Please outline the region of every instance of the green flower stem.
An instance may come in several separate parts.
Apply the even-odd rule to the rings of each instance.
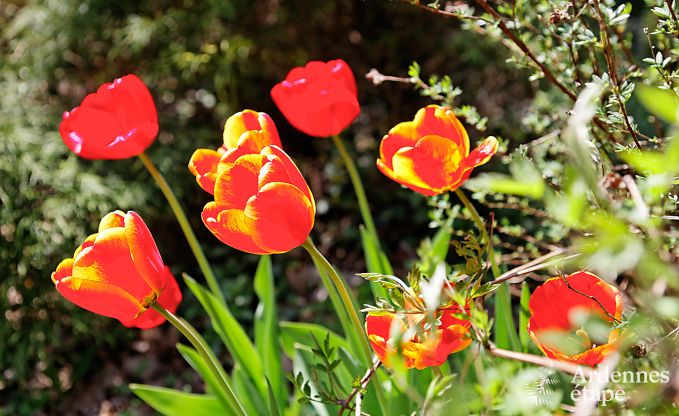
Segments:
[[[343,142],[339,136],[333,135],[332,139],[339,152],[348,172],[358,201],[361,214],[367,230],[373,237],[380,251],[381,251],[380,242],[366,196],[364,188],[356,166],[346,148]]]
[[[364,330],[358,315],[355,304],[351,297],[346,283],[342,277],[338,274],[334,268],[322,254],[317,249],[309,237],[302,246],[308,251],[315,263],[318,263],[325,271],[330,278],[334,287],[339,295],[345,311],[351,322],[354,332],[358,334],[363,334],[363,336],[359,337],[361,350],[364,362],[370,365],[371,361],[371,350]]]
[[[369,369],[372,364],[372,353],[365,330],[361,322],[354,302],[349,292],[345,281],[328,261],[318,250],[313,243],[312,238],[308,238],[302,246],[307,250],[315,264],[319,264],[325,271],[330,278],[334,287],[327,287],[328,291],[336,290],[339,295],[345,311],[350,320],[353,327],[353,335],[358,339],[360,346],[360,353],[362,353],[362,360]],[[375,392],[381,409],[384,415],[388,408],[384,393],[380,382],[373,383]],[[351,338],[352,334],[346,334],[347,338]]]
[[[228,399],[231,409],[235,415],[246,416],[246,412],[236,397],[234,392],[230,385],[228,376],[214,354],[206,344],[198,332],[187,322],[183,319],[175,315],[158,303],[154,302],[150,306],[163,316],[168,321],[180,332],[184,335],[198,352],[216,379]]]
[[[494,277],[498,277],[500,275],[500,271],[496,263],[495,254],[492,242],[489,236],[484,222],[472,203],[461,189],[458,188],[454,191],[462,203],[471,215],[473,220],[481,232],[488,245],[491,268]]]
[[[200,245],[189,223],[185,213],[174,193],[165,179],[155,165],[146,154],[142,152],[139,157],[161,190],[168,202],[177,220],[194,255],[212,293],[224,303],[224,297],[214,274]]]

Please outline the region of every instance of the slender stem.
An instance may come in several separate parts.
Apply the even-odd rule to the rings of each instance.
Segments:
[[[441,367],[437,367],[433,366],[435,367],[431,367],[432,372],[437,376],[440,378],[443,378],[443,374],[440,368]]]
[[[517,352],[498,348],[491,344],[489,345],[489,352],[493,355],[499,357],[511,359],[523,362],[545,367],[553,368],[560,371],[574,375],[579,374],[584,374],[587,378],[593,370],[589,367],[579,365],[535,355]]]
[[[232,389],[228,380],[228,376],[216,358],[214,354],[204,342],[202,338],[195,329],[187,322],[181,318],[175,315],[158,303],[155,302],[150,306],[159,313],[187,338],[203,359],[224,392],[228,400],[234,414],[245,416],[246,414],[244,409],[236,397]]]
[[[174,193],[165,179],[155,165],[146,154],[142,152],[139,157],[155,181],[167,200],[177,220],[194,255],[212,293],[224,303],[224,297],[214,274],[200,245],[189,223],[185,213]]]
[[[349,293],[346,283],[324,256],[320,253],[313,243],[309,237],[302,246],[306,249],[315,261],[322,266],[330,278],[335,288],[339,294],[346,313],[352,324],[354,332],[358,334],[363,334],[359,336],[361,351],[365,363],[370,365],[371,359],[371,350],[366,336],[354,303]]]
[[[495,260],[495,255],[492,242],[490,238],[484,222],[480,216],[472,203],[461,189],[458,188],[454,191],[462,203],[469,212],[477,226],[482,233],[483,238],[487,241],[491,267],[494,277],[499,277],[500,272]]]
[[[347,399],[342,402],[338,415],[342,416],[346,410],[350,408],[351,401],[356,397],[356,404],[357,414],[360,414],[360,399],[362,395],[361,391],[366,388],[371,378],[375,375],[377,370],[382,364],[380,360],[377,360],[366,372],[366,373],[360,381],[360,383],[355,387],[347,398]]]
[[[359,345],[357,353],[362,355],[362,361],[369,367],[372,363],[372,355],[371,350],[364,327],[361,323],[355,304],[350,295],[345,281],[323,255],[317,249],[309,237],[302,246],[306,249],[314,261],[315,264],[319,264],[325,271],[330,278],[334,287],[339,295],[345,311],[353,327],[353,334],[346,334],[348,338],[352,338],[357,339]],[[388,408],[383,390],[381,384],[377,382],[374,389],[377,399],[383,414],[388,414]],[[329,291],[334,288],[328,288]]]
[[[379,240],[377,232],[368,203],[363,185],[356,166],[346,148],[343,142],[339,136],[335,135],[332,139],[339,152],[349,174],[358,202],[363,221],[368,231],[373,237],[379,249]]]

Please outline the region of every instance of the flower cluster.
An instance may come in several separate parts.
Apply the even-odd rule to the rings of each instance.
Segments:
[[[202,218],[205,225],[222,243],[248,253],[261,255],[287,252],[305,243],[313,227],[316,210],[313,193],[293,160],[285,151],[272,117],[262,112],[244,110],[229,117],[224,126],[221,145],[215,149],[196,149],[187,166],[201,188],[214,197],[203,207]],[[98,232],[88,237],[72,256],[60,263],[51,277],[58,291],[70,301],[93,312],[118,319],[125,325],[150,329],[166,319],[152,307],[159,305],[173,314],[182,298],[181,291],[169,268],[165,266],[149,230],[137,213],[116,211],[102,218]],[[590,273],[579,272],[566,277],[552,278],[536,289],[530,300],[530,319],[527,330],[535,344],[547,357],[593,367],[618,347],[623,334],[612,326],[622,319],[622,300],[619,290]],[[489,161],[498,149],[498,141],[490,136],[472,150],[466,130],[451,109],[432,104],[418,111],[413,121],[402,122],[391,129],[381,141],[376,167],[387,177],[423,195],[431,196],[458,189],[475,168]],[[103,85],[84,99],[81,105],[64,114],[59,130],[66,145],[78,156],[89,159],[120,159],[140,155],[151,145],[158,131],[157,113],[149,89],[133,74]],[[365,334],[376,355],[388,367],[397,353],[406,367],[420,369],[443,364],[449,355],[464,349],[472,343],[470,309],[449,301],[435,310],[432,322],[430,312],[395,311],[369,312],[365,320]],[[285,118],[299,130],[313,137],[337,136],[360,114],[355,77],[344,60],[313,62],[289,72],[285,80],[273,87],[270,94]],[[604,324],[604,331],[590,331],[591,317]]]

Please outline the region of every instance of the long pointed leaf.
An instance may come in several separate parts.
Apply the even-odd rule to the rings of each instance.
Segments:
[[[496,291],[494,296],[495,302],[495,342],[499,348],[510,349],[514,351],[519,351],[520,345],[514,323],[511,304],[511,300],[508,283],[503,283]]]
[[[523,352],[527,352],[530,339],[527,329],[530,313],[528,305],[531,293],[525,280],[522,284],[520,303],[519,320],[519,336]]]
[[[188,275],[184,273],[184,279],[188,287],[194,294],[210,317],[211,322],[215,330],[220,337],[236,363],[242,365],[244,370],[252,380],[259,392],[261,401],[265,399],[268,395],[262,367],[257,351],[248,336],[226,305],[219,301],[214,295]]]
[[[254,281],[255,291],[260,300],[255,316],[254,330],[255,334],[255,345],[262,363],[265,375],[276,399],[275,403],[284,403],[286,395],[278,339],[278,327],[273,272],[270,256],[262,256],[256,271]]]
[[[216,396],[224,406],[226,408],[230,408],[229,400],[224,391],[220,388],[219,383],[204,360],[194,348],[178,343],[176,346],[180,353],[187,362],[201,377],[206,384],[208,390]]]
[[[228,410],[222,406],[219,400],[214,395],[199,394],[189,393],[167,388],[138,384],[130,384],[129,387],[132,392],[157,411],[162,414],[168,416],[183,416],[187,415],[198,416],[206,416],[228,414]]]

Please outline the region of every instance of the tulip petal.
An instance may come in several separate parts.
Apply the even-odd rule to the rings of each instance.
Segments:
[[[439,136],[426,136],[419,140],[415,147],[403,148],[396,152],[393,157],[393,170],[400,183],[411,184],[417,187],[431,190],[437,193],[443,192],[454,174],[459,168],[461,157],[457,146],[449,140]]]
[[[240,157],[230,166],[224,166],[224,170],[218,175],[215,187],[215,202],[219,205],[221,209],[244,209],[249,199],[258,192],[258,180],[259,172],[266,160],[266,156],[258,154],[249,154]]]
[[[165,268],[163,261],[156,244],[149,230],[144,222],[138,214],[133,211],[129,211],[125,217],[125,229],[129,251],[134,265],[138,273],[144,280],[148,286],[158,293],[165,286]]]
[[[102,218],[99,225],[98,231],[102,232],[107,229],[114,228],[125,227],[125,212],[118,210],[109,213]]]
[[[403,122],[398,124],[389,131],[387,135],[385,135],[380,144],[380,158],[385,165],[391,169],[393,169],[392,158],[397,151],[403,148],[415,146],[419,138],[416,128],[416,125],[412,122]]]
[[[72,258],[68,258],[61,261],[54,272],[53,272],[51,276],[51,280],[56,284],[63,279],[72,276],[72,271],[74,259]]]
[[[235,209],[231,209],[221,210],[214,201],[205,205],[202,214],[203,221],[207,228],[223,243],[239,250],[258,255],[269,254],[266,250],[257,245],[253,240],[252,235],[253,231],[250,220],[245,215],[243,210]]]
[[[222,155],[219,152],[207,149],[197,149],[192,155],[188,166],[189,170],[196,178],[196,180],[200,187],[209,193],[214,195],[215,184],[218,172],[218,166]]]
[[[431,135],[441,136],[450,140],[455,143],[457,147],[460,147],[462,156],[468,156],[470,147],[468,135],[466,131],[451,109],[436,105],[430,105],[418,111],[414,119],[414,123],[417,127],[419,137]]]
[[[404,181],[401,178],[397,177],[394,171],[386,166],[382,161],[383,160],[378,159],[376,163],[379,170],[386,176],[396,182],[410,189],[422,194],[426,196],[433,196],[438,194],[438,192],[433,191],[430,189],[418,187]]]
[[[308,236],[313,226],[315,213],[312,204],[304,193],[295,186],[287,183],[268,183],[260,189],[259,193],[248,201],[245,211],[245,216],[252,220],[252,238],[257,245],[272,253],[283,253],[301,245]]]
[[[475,148],[463,162],[466,167],[476,167],[481,165],[487,163],[490,159],[497,151],[499,143],[495,137],[488,137]]]
[[[162,306],[172,313],[175,313],[178,306],[182,299],[182,294],[177,282],[167,266],[165,268],[164,275],[165,285],[157,301]],[[166,319],[160,313],[153,309],[149,308],[137,317],[129,321],[120,323],[128,327],[136,327],[142,329],[149,329],[157,326],[163,323]]]
[[[132,260],[125,228],[111,228],[98,233],[93,245],[82,250],[75,259],[73,266],[74,290],[77,290],[79,282],[103,282],[120,288],[131,295],[142,303],[146,299],[152,299],[156,296],[154,291],[139,274]]]
[[[126,321],[133,318],[146,309],[136,300],[135,297],[115,285],[101,281],[84,280],[72,276],[60,280],[56,284],[56,288],[63,297],[80,307],[101,315],[118,319],[122,321]]]
[[[269,146],[262,150],[262,154],[274,156],[271,163],[264,166],[260,172],[258,185],[261,188],[268,183],[279,181],[290,183],[296,187],[305,194],[314,207],[315,213],[315,202],[310,189],[304,178],[293,160],[280,148],[276,146]],[[282,170],[286,171],[283,174]]]

